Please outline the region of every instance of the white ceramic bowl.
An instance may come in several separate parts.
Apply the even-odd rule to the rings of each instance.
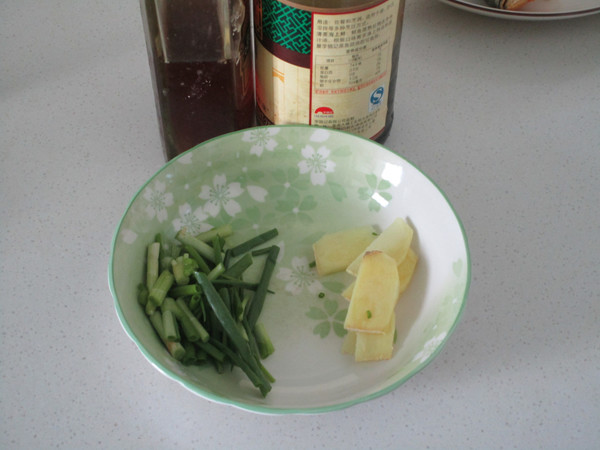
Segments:
[[[339,131],[303,126],[260,127],[228,134],[201,144],[166,164],[135,194],[114,235],[109,270],[109,282],[118,316],[125,330],[144,355],[158,370],[204,398],[255,412],[275,414],[324,412],[339,409],[383,395],[394,389],[425,367],[440,351],[460,319],[470,282],[470,260],[465,232],[453,208],[441,190],[415,166],[393,152],[372,141]],[[172,237],[182,225],[196,231],[230,222],[236,231],[234,238],[239,241],[276,226],[281,234],[274,241],[282,247],[269,294],[261,317],[277,350],[263,362],[276,379],[271,392],[264,399],[238,369],[221,376],[210,367],[187,367],[172,359],[159,340],[136,299],[136,286],[143,280],[145,249],[158,231]],[[341,354],[344,315],[348,304],[339,294],[351,278],[344,273],[319,279],[308,264],[313,260],[312,243],[324,233],[367,224],[383,229],[397,217],[405,218],[415,229],[413,247],[421,257],[413,279],[396,310],[398,335],[393,356],[389,361],[355,363],[352,356]]]

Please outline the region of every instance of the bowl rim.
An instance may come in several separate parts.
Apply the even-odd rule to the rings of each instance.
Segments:
[[[469,244],[465,228],[453,205],[445,193],[434,180],[416,165],[398,153],[380,143],[348,132],[327,128],[309,125],[292,125],[275,125],[259,126],[227,133],[203,142],[193,147],[165,163],[138,188],[130,200],[113,233],[109,257],[108,272],[108,282],[117,316],[123,329],[149,363],[165,376],[177,382],[185,388],[195,394],[214,403],[232,406],[245,411],[268,415],[303,414],[319,414],[340,410],[381,397],[396,389],[429,365],[443,349],[459,323],[465,309],[471,282],[471,260]],[[190,153],[214,141],[253,130],[265,128],[289,128],[306,129],[312,132],[321,129],[329,132],[345,134],[357,139],[363,140],[392,154],[414,168],[418,172],[438,191],[449,207],[459,227],[463,239],[466,263],[466,275],[465,286],[459,296],[461,304],[454,320],[443,339],[439,343],[433,352],[412,370],[395,382],[375,392],[348,400],[322,406],[306,407],[280,407],[256,404],[230,399],[206,390],[200,386],[186,380],[176,373],[162,365],[144,346],[131,327],[126,319],[118,298],[114,280],[114,254],[125,218],[138,198],[149,184],[161,173],[181,158]]]

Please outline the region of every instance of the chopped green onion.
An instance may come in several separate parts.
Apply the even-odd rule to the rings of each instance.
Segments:
[[[189,277],[185,275],[183,256],[179,256],[179,257],[171,261],[171,266],[172,272],[174,276],[175,282],[178,285],[183,285],[189,283]]]
[[[151,303],[155,306],[160,306],[166,296],[174,281],[174,277],[172,273],[165,269],[160,275],[150,290],[148,298],[150,304]]]
[[[138,303],[142,306],[146,306],[146,305],[148,301],[149,290],[145,284],[141,282],[138,286],[138,293],[137,297]]]
[[[162,312],[163,327],[165,335],[165,340],[172,342],[180,342],[180,338],[179,329],[176,321],[175,316],[171,310],[167,310]]]
[[[219,235],[215,235],[212,239],[213,255],[213,261],[215,264],[219,264],[223,262],[223,257],[221,241]]]
[[[221,263],[219,263],[209,272],[207,276],[209,280],[213,280],[217,278],[222,275],[225,271],[225,266]]]
[[[219,226],[215,227],[209,230],[196,235],[195,237],[200,240],[206,242],[211,242],[213,238],[218,235],[224,238],[231,236],[233,233],[233,227],[229,224]]]
[[[201,271],[205,273],[209,273],[210,272],[210,268],[203,258],[196,249],[188,245],[184,245],[185,250],[187,251],[190,256],[198,265]]]
[[[170,297],[166,297],[161,307],[162,312],[170,311],[174,316],[176,319],[180,320],[182,319],[184,315],[174,299]]]
[[[213,345],[212,345],[210,340],[206,342],[199,342],[195,344],[206,353],[215,359],[220,362],[224,362],[225,358],[225,354]]]
[[[203,241],[188,233],[186,229],[187,228],[183,228],[176,234],[175,238],[180,242],[186,246],[189,246],[193,248],[204,258],[214,263],[214,251],[212,247]]]
[[[212,341],[213,345],[225,353],[232,362],[243,370],[254,385],[259,388],[263,396],[266,396],[271,389],[270,381],[265,375],[262,369],[260,362],[256,362],[256,368],[253,367],[238,354],[234,353],[231,349],[216,340]]]
[[[278,235],[278,230],[275,228],[267,231],[236,246],[231,249],[232,256],[237,256],[249,251],[254,248],[270,240]]]
[[[181,319],[181,323],[184,333],[190,342],[194,342],[200,340],[204,342],[208,341],[209,335],[207,331],[192,313],[185,302],[181,299],[177,299],[176,302],[183,314]]]
[[[157,279],[159,275],[159,259],[161,243],[157,242],[153,242],[148,246],[147,251],[147,259],[146,282],[147,289],[151,289]]]
[[[258,386],[264,396],[271,388],[270,383],[264,376],[260,370],[257,360],[251,353],[247,342],[239,331],[234,320],[217,291],[205,274],[195,272],[195,276],[202,288],[211,307],[223,328],[230,338],[232,343],[239,353],[239,356],[227,349],[233,355],[233,357],[224,350],[226,347],[216,340],[211,342],[218,348],[226,353],[234,363],[242,368],[240,361],[250,369],[253,373],[258,372],[259,382]],[[224,347],[222,349],[217,343]]]
[[[265,247],[263,248],[251,251],[251,255],[254,256],[260,256],[266,254],[268,254],[271,248],[272,247]]]
[[[250,304],[247,316],[248,322],[252,328],[255,326],[263,307],[271,277],[273,273],[279,252],[279,246],[273,246],[267,256],[258,287]]]
[[[185,350],[183,346],[178,342],[171,342],[166,339],[166,337],[163,326],[161,312],[156,311],[151,315],[149,316],[150,320],[160,339],[162,340],[170,354],[177,360],[181,360],[185,354]]]
[[[231,225],[224,225],[194,236],[183,228],[176,233],[174,241],[165,241],[162,234],[156,234],[155,239],[146,249],[146,265],[145,280],[137,286],[137,301],[145,310],[154,329],[170,354],[184,365],[195,365],[210,362],[219,374],[238,365],[265,397],[271,389],[271,383],[276,381],[260,361],[273,353],[274,348],[264,326],[256,322],[263,308],[266,296],[270,291],[268,287],[280,249],[275,245],[254,249],[278,235],[276,227],[229,249],[225,237],[233,233]],[[246,282],[242,277],[254,262],[253,255],[266,255],[259,283]]]
[[[264,359],[273,353],[275,349],[265,327],[262,323],[257,323],[254,329],[255,338],[261,358]]]
[[[168,292],[172,297],[176,298],[194,295],[200,293],[201,291],[200,287],[196,284],[187,284],[189,285],[177,286],[173,286]]]
[[[250,253],[246,253],[237,261],[228,268],[223,274],[223,276],[234,278],[239,278],[244,272],[247,269],[252,265],[253,261],[252,255]]]
[[[254,283],[242,281],[234,279],[226,278],[222,278],[218,279],[211,280],[215,286],[225,286],[236,287],[244,289],[251,290],[255,291],[258,287],[258,283]]]

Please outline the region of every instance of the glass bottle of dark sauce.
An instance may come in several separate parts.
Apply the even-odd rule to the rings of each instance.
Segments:
[[[250,17],[249,0],[141,0],[141,6],[158,116],[165,155],[168,160],[202,142],[218,135],[252,126],[254,122],[254,99],[252,77],[252,60],[250,38]]]

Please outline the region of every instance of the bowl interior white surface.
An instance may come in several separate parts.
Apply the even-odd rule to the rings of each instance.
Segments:
[[[261,127],[228,134],[202,144],[168,163],[137,192],[115,232],[109,271],[109,281],[118,315],[126,332],[155,367],[197,394],[211,400],[262,413],[314,413],[338,409],[382,395],[397,387],[427,365],[441,349],[455,327],[463,309],[470,281],[470,260],[465,232],[457,215],[441,190],[415,166],[379,144],[342,132],[305,126]],[[264,399],[239,370],[219,376],[211,367],[186,367],[171,358],[156,335],[136,298],[136,286],[143,280],[145,249],[159,231],[172,238],[182,225],[197,231],[225,223],[232,223],[236,232],[232,239],[234,244],[275,226],[281,234],[273,241],[282,248],[267,300],[261,317],[277,350],[263,362],[276,379],[270,394]],[[339,294],[352,278],[344,273],[319,279],[308,264],[313,260],[312,243],[324,233],[369,223],[381,231],[397,217],[405,218],[415,230],[413,245],[420,258],[414,277],[396,310],[398,335],[392,360],[357,364],[351,356],[341,354],[342,325],[347,303]],[[257,256],[255,266],[261,267],[261,259]]]

